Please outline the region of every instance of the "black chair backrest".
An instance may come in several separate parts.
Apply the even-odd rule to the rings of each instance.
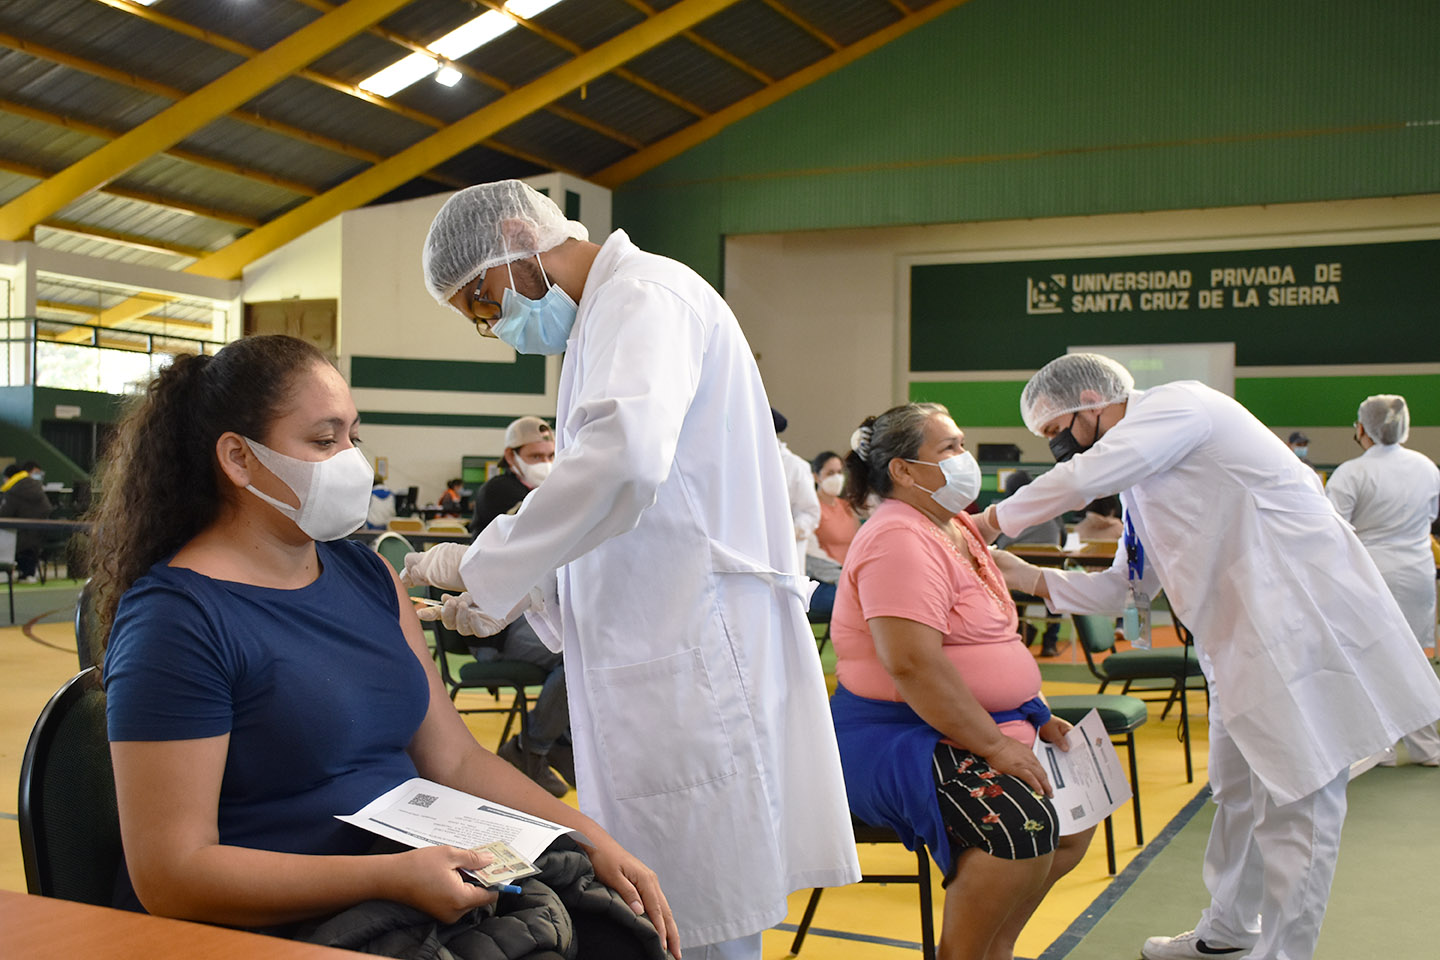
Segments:
[[[123,855],[105,717],[105,696],[97,668],[91,666],[66,682],[43,709],[30,736],[21,766],[18,811],[22,855],[28,892],[57,898],[109,906]]]
[[[102,657],[104,637],[99,635],[95,605],[94,587],[92,581],[87,581],[78,596],[75,619],[75,631],[79,669],[83,670],[93,665],[97,665]]]

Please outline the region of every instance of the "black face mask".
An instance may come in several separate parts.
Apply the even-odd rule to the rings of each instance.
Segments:
[[[1082,445],[1075,437],[1073,433],[1073,427],[1079,411],[1076,411],[1067,427],[1059,432],[1048,441],[1049,448],[1058,463],[1066,462],[1077,454],[1087,450],[1094,445],[1094,439],[1088,444]]]

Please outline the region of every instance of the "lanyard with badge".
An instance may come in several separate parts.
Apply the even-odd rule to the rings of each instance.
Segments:
[[[1143,545],[1135,531],[1131,517],[1127,510],[1125,518],[1124,546],[1127,554],[1128,581],[1125,606],[1123,612],[1123,630],[1126,638],[1135,649],[1149,649],[1151,645],[1150,614],[1150,599],[1143,586],[1145,562]]]

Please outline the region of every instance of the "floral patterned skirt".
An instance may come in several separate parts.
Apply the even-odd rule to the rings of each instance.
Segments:
[[[1058,838],[1058,820],[1051,802],[1019,779],[992,769],[982,757],[941,741],[934,750],[932,767],[937,797],[956,864],[963,849],[977,848],[999,859],[1019,860],[1042,856],[1054,851]],[[953,878],[955,867],[953,863],[947,872],[946,884]]]

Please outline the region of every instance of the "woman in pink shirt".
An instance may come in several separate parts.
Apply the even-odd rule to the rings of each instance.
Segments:
[[[832,451],[825,451],[815,457],[811,463],[821,509],[821,518],[815,534],[819,547],[834,561],[843,565],[850,545],[860,526],[856,511],[849,501],[843,498],[844,470],[842,458]]]
[[[965,510],[979,492],[980,472],[948,410],[937,404],[906,404],[864,422],[846,461],[848,498],[860,504],[873,493],[883,499],[851,543],[839,586],[831,625],[839,685],[831,704],[851,808],[860,819],[893,828],[909,846],[922,839],[945,874],[946,894],[940,956],[970,960],[1011,960],[1017,935],[1052,884],[1080,861],[1094,830],[1059,838],[1047,776],[1031,749],[1037,735],[1058,742],[1070,725],[1051,715],[1040,694],[1040,672],[1019,634],[1017,613],[1001,575]]]

